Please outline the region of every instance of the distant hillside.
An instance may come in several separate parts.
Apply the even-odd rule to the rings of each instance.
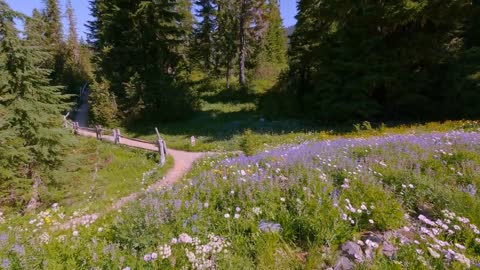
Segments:
[[[292,26],[285,28],[287,35],[287,36],[291,36],[293,33],[295,29],[295,25],[292,25]]]

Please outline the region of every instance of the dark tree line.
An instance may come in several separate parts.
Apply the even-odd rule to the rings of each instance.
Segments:
[[[113,0],[109,1],[97,0],[89,2],[94,20],[89,24],[90,32],[89,39],[94,49],[94,61],[97,65],[95,86],[92,97],[94,105],[92,111],[96,121],[104,124],[108,124],[118,119],[127,121],[146,114],[158,120],[175,120],[186,116],[196,107],[197,101],[189,83],[189,75],[192,70],[201,70],[210,77],[225,77],[228,87],[233,76],[237,75],[240,84],[245,87],[247,82],[247,71],[252,70],[266,62],[273,64],[286,64],[286,38],[283,28],[277,0],[244,0],[240,1],[226,0],[174,0],[153,1],[139,0]],[[194,6],[195,14],[192,14],[192,3]]]
[[[364,119],[437,119],[471,117],[478,117],[480,113],[478,105],[480,100],[479,75],[480,70],[479,6],[470,0],[374,1],[301,0],[298,4],[299,13],[295,31],[291,38],[289,57],[290,71],[281,82],[284,90],[275,92],[277,96],[283,96],[283,105],[300,114],[328,122]]]

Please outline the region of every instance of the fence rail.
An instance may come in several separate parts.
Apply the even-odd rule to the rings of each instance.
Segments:
[[[159,133],[157,128],[155,128],[158,138],[156,143],[148,141],[135,138],[130,138],[122,136],[119,129],[104,129],[101,125],[96,125],[95,128],[85,127],[80,127],[78,123],[67,119],[68,113],[64,118],[64,122],[63,126],[72,130],[75,135],[84,136],[88,136],[93,137],[94,134],[98,140],[107,141],[113,142],[113,143],[142,149],[152,151],[157,151],[160,156],[160,165],[163,166],[166,161],[167,149],[165,141],[161,137]]]

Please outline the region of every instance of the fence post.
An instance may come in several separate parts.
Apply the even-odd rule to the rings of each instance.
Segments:
[[[113,134],[113,140],[114,144],[117,144],[117,130],[115,129],[112,130]]]
[[[196,140],[195,136],[191,136],[191,145],[193,148],[196,144]]]
[[[96,136],[98,140],[101,140],[102,138],[102,127],[101,125],[97,125],[95,126],[96,132]]]
[[[155,127],[155,130],[157,134],[158,139],[157,142],[158,149],[160,156],[160,165],[163,166],[164,166],[165,162],[166,162],[167,150],[165,141],[162,139],[158,130],[159,129]]]
[[[73,130],[75,135],[79,135],[78,134],[79,125],[78,122],[73,122],[72,124]]]
[[[158,149],[160,156],[160,161],[159,161],[161,166],[164,166],[166,158],[165,155],[166,152],[165,149],[164,141],[161,139],[157,141]]]
[[[120,130],[121,129],[113,129],[114,143],[116,144],[120,144],[121,135]]]
[[[64,116],[63,117],[63,122],[64,128],[67,128],[68,126],[68,121],[67,119],[70,113],[71,112],[66,112],[68,113]]]

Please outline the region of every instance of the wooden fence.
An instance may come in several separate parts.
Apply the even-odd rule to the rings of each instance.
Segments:
[[[156,143],[135,138],[129,138],[121,135],[120,129],[105,129],[100,125],[96,125],[95,128],[84,127],[80,127],[78,122],[67,120],[68,114],[64,117],[64,122],[63,126],[72,130],[75,135],[81,135],[85,133],[95,134],[97,140],[110,141],[116,144],[125,145],[139,148],[152,151],[155,146],[160,156],[159,162],[162,167],[166,163],[167,149],[166,143],[161,137],[159,132],[157,128],[155,128],[156,133],[158,138]],[[136,142],[154,147],[149,148],[147,147],[143,147],[128,142]]]

